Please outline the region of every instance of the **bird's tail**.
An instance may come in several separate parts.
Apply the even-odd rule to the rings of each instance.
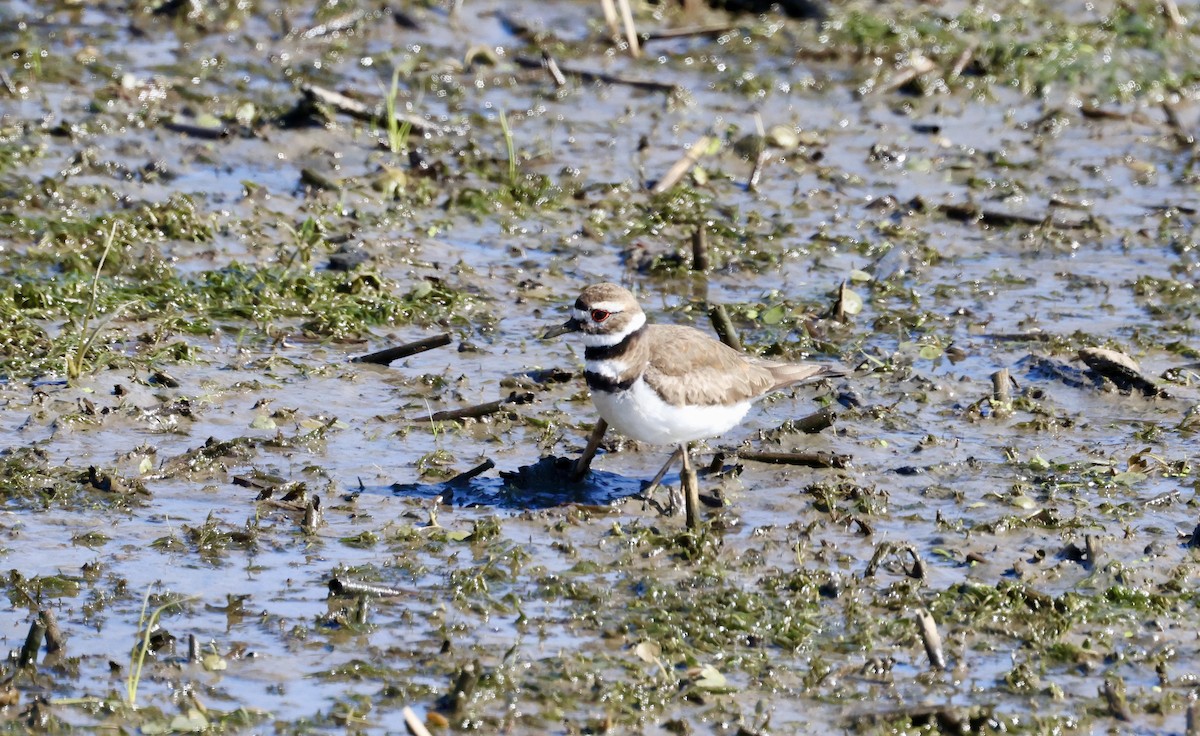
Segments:
[[[776,381],[774,389],[779,389],[798,384],[828,378],[834,378],[847,375],[848,371],[843,367],[836,365],[832,365],[805,363],[784,363],[768,362],[766,366]]]

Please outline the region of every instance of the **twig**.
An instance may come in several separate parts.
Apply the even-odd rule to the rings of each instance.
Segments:
[[[708,253],[707,235],[706,226],[702,223],[697,226],[692,237],[692,252],[693,256],[692,265],[692,270],[696,272],[706,272],[710,265]]]
[[[459,409],[440,411],[429,415],[412,418],[412,422],[427,422],[450,421],[487,416],[498,412],[505,406],[509,404],[524,404],[531,403],[534,399],[534,395],[530,392],[519,393],[514,391],[502,399]]]
[[[334,577],[329,580],[327,584],[330,594],[336,596],[349,596],[366,595],[380,597],[394,597],[407,595],[408,591],[393,587],[357,582]]]
[[[720,25],[699,26],[665,29],[647,32],[644,37],[647,42],[651,41],[666,40],[688,37],[711,36],[719,36],[730,31],[736,30],[738,26],[730,24],[718,24]]]
[[[709,308],[710,320],[722,343],[740,352],[743,350],[735,328],[723,304],[711,304]]]
[[[630,5],[628,0],[617,0],[617,5],[624,25],[625,35],[629,48],[631,56],[635,58],[640,57],[641,51],[636,29]]]
[[[42,620],[38,618],[31,623],[26,639],[20,651],[18,658],[18,667],[25,667],[36,663],[37,655],[46,632],[46,626]]]
[[[476,466],[444,482],[442,486],[447,488],[451,488],[464,485],[476,477],[495,467],[495,463],[489,458]]]
[[[849,466],[851,459],[850,455],[839,454],[823,451],[801,452],[770,452],[747,450],[738,450],[737,455],[740,459],[771,464],[784,464],[820,468],[828,468],[843,469]]]
[[[966,68],[973,58],[975,50],[975,46],[971,45],[964,49],[956,60],[947,78],[953,80],[961,77]]]
[[[747,182],[747,188],[749,192],[754,193],[758,191],[758,184],[760,180],[763,169],[771,157],[770,152],[764,148],[757,155],[753,169]]]
[[[180,133],[189,137],[207,140],[216,140],[228,137],[231,133],[228,127],[222,124],[217,126],[205,126],[192,123],[181,122],[172,120],[164,122],[163,126],[170,131]]]
[[[350,359],[351,362],[368,363],[386,365],[396,360],[408,357],[426,351],[447,345],[452,341],[450,332],[416,341]]]
[[[792,421],[791,426],[794,429],[807,434],[816,434],[829,427],[833,424],[836,414],[833,409],[826,407],[799,419]]]
[[[1011,391],[1013,380],[1007,368],[1002,368],[992,374],[991,378],[993,386],[991,401],[992,401],[994,416],[1001,418],[1010,415],[1013,409]]]
[[[600,0],[605,17],[606,24],[609,28],[610,36],[615,39],[619,37],[620,33],[618,14],[613,0]]]
[[[1163,10],[1170,28],[1174,31],[1178,31],[1187,25],[1187,21],[1182,15],[1175,0],[1158,0]]]
[[[689,446],[685,443],[681,448],[681,458],[682,462],[681,483],[684,500],[686,519],[686,528],[691,529],[697,529],[700,525],[700,506],[697,477],[691,462]]]
[[[923,608],[916,611],[916,620],[932,670],[944,670],[946,666],[941,637],[932,614],[927,610]]]
[[[1164,100],[1161,104],[1163,110],[1168,124],[1171,128],[1176,142],[1183,147],[1188,148],[1194,148],[1196,145],[1196,137],[1185,128],[1178,114],[1178,111],[1174,105],[1168,101]]]
[[[586,81],[598,81],[610,84],[628,86],[649,91],[656,91],[672,93],[677,89],[677,84],[638,79],[574,67],[560,66],[560,70],[565,74],[575,76]],[[526,68],[541,68],[543,63],[540,57],[516,56],[513,61],[519,66]]]
[[[587,474],[608,426],[607,421],[600,417],[595,424],[583,453],[574,463],[571,471],[570,478],[572,482],[578,482]]]
[[[1100,691],[1106,700],[1112,716],[1121,721],[1127,722],[1132,721],[1133,717],[1128,705],[1125,692],[1125,682],[1115,675],[1111,675],[1106,678]]]
[[[431,733],[420,720],[414,711],[409,706],[405,706],[402,711],[405,723],[410,732],[415,736],[432,736]]]
[[[669,171],[658,181],[652,189],[652,193],[661,193],[667,191],[676,185],[699,160],[707,151],[713,140],[711,136],[705,135],[700,138],[690,147],[685,155],[673,165]]]
[[[560,88],[566,86],[567,81],[554,58],[547,51],[543,50],[542,55],[543,63],[547,71],[551,75],[556,87]]]
[[[758,149],[753,168],[747,182],[747,190],[752,193],[757,192],[757,187],[763,170],[769,157],[766,141],[766,135],[762,119],[761,114],[755,113],[754,119],[755,119],[758,144]]]
[[[301,87],[301,92],[309,102],[327,105],[339,112],[360,120],[372,123],[382,128],[386,128],[388,123],[382,102],[371,105],[357,100],[335,91],[316,85],[306,84]],[[418,115],[397,112],[397,119],[410,125],[413,131],[440,133],[444,131]]]
[[[39,618],[43,624],[45,629],[46,650],[49,655],[64,649],[66,645],[66,640],[59,626],[54,613],[52,609],[44,609],[39,612]]]
[[[348,13],[312,27],[299,34],[302,39],[308,40],[336,33],[356,26],[368,15],[367,11],[359,9]]]

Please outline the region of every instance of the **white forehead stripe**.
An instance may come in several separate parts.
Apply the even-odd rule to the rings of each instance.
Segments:
[[[624,302],[612,301],[604,301],[591,304],[591,310],[600,310],[612,313],[625,312],[627,306]]]

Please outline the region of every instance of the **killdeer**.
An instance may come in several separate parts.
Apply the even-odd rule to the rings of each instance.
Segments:
[[[543,333],[543,340],[574,331],[583,333],[586,381],[600,416],[617,431],[631,439],[656,445],[678,446],[686,472],[689,468],[689,443],[723,434],[738,424],[748,412],[753,401],[770,392],[810,380],[845,374],[836,367],[805,363],[784,363],[742,354],[697,329],[686,326],[650,324],[632,292],[611,282],[587,286],[576,301],[570,320]],[[674,463],[674,453],[659,477]]]

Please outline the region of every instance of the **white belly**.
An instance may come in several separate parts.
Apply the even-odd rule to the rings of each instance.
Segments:
[[[618,432],[634,440],[659,445],[674,445],[723,434],[740,422],[749,410],[751,402],[745,401],[729,406],[673,406],[665,402],[639,378],[627,391],[616,393],[593,391],[592,399],[601,417]]]

